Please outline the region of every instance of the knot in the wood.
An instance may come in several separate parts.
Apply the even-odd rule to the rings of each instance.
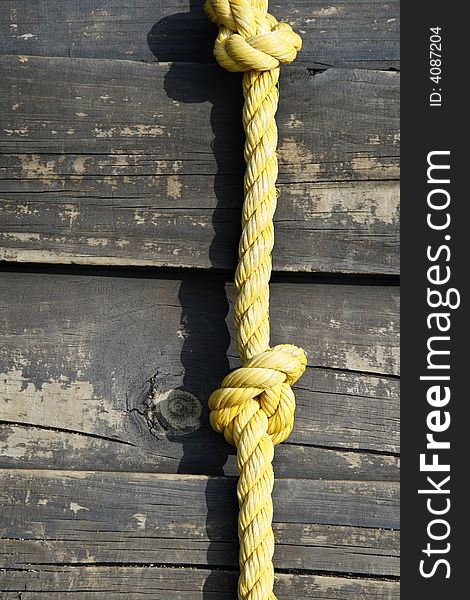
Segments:
[[[183,434],[193,432],[201,427],[202,404],[198,398],[189,392],[179,389],[175,389],[165,392],[158,392],[154,390],[150,399],[150,404],[148,414],[149,421],[153,421],[155,426],[157,421],[164,430],[177,434]]]
[[[290,435],[294,421],[295,397],[291,387],[305,371],[307,360],[304,350],[292,345],[278,345],[247,360],[244,366],[229,373],[222,382],[221,387],[211,394],[208,403],[211,410],[210,417],[211,424],[216,431],[222,432],[229,443],[236,445],[238,436],[242,427],[235,427],[237,419],[247,424],[260,412],[267,417],[267,432],[275,445],[283,441]]]
[[[219,26],[219,32],[214,47],[214,55],[221,66],[230,71],[240,72],[253,70],[260,71],[265,71],[277,68],[282,63],[289,63],[293,61],[301,47],[302,43],[300,36],[294,32],[288,23],[278,22],[276,18],[267,12],[267,2],[261,2],[253,0],[207,0],[205,4],[205,11],[208,17]]]

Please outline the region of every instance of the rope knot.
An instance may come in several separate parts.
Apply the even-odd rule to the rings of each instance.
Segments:
[[[286,439],[293,428],[295,405],[295,397],[291,387],[305,371],[307,359],[304,350],[295,346],[286,344],[273,347],[247,360],[244,366],[229,373],[222,382],[221,387],[211,394],[208,403],[211,410],[210,417],[212,427],[219,432],[223,432],[228,443],[235,444],[246,424],[254,417],[263,420],[267,419],[267,432],[275,445]]]
[[[205,11],[210,20],[218,25],[219,31],[214,47],[214,55],[221,66],[230,71],[243,72],[252,70],[263,71],[275,69],[282,63],[289,63],[293,61],[301,47],[302,43],[300,36],[294,32],[288,24],[278,22],[276,18],[267,12],[267,2],[262,0],[207,0],[205,4]]]

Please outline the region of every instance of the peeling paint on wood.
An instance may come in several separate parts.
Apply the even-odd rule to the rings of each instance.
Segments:
[[[176,566],[181,563],[183,552],[185,565],[237,567],[235,480],[217,478],[120,473],[85,473],[6,470],[1,475],[0,497],[6,508],[0,518],[0,531],[7,540],[7,548],[14,549],[15,559],[7,551],[0,556],[0,567],[25,566],[39,570],[44,563],[68,564],[105,563],[109,566],[122,562],[123,550],[130,564],[163,563]],[[305,572],[330,571],[341,573],[369,573],[376,576],[396,576],[398,572],[398,523],[394,514],[398,505],[398,487],[396,483],[358,482],[321,482],[287,479],[276,482],[274,492],[274,530],[277,540],[274,564],[277,569],[298,569]],[[22,529],[16,526],[15,516],[21,515]],[[28,505],[23,501],[25,490],[30,490]],[[382,534],[376,529],[378,523],[383,529]]]
[[[96,9],[96,4],[87,0],[76,3],[37,0],[32,4],[24,0],[7,0],[1,17],[0,26],[1,37],[0,52],[53,56],[101,58],[142,61],[179,62],[208,62],[212,60],[212,47],[216,31],[203,12],[203,3],[196,0],[173,0],[162,3],[129,3],[122,0],[100,0],[101,11]],[[296,61],[314,67],[355,65],[364,68],[395,68],[399,66],[399,33],[398,4],[395,0],[370,2],[356,1],[340,2],[333,0],[323,7],[308,0],[296,0],[295,3],[277,3],[273,12],[277,18],[291,24],[303,36],[303,48]]]
[[[87,60],[50,59],[33,58],[19,69],[15,56],[2,59],[9,72],[6,90],[0,96],[9,124],[4,140],[8,153],[2,157],[0,256],[8,261],[132,265],[155,265],[233,269],[238,245],[243,164],[240,126],[239,79],[209,65],[174,67],[94,60],[92,70]],[[397,274],[399,265],[398,226],[398,73],[332,69],[311,78],[304,69],[290,68],[283,76],[290,95],[279,108],[280,199],[276,217],[275,269],[289,271]],[[34,97],[34,120],[28,118],[28,131],[23,127],[30,105],[14,111],[9,109],[20,92],[23,98]],[[105,96],[116,100],[104,112],[100,104],[104,89],[110,90]],[[171,98],[178,93],[186,94],[176,113]],[[70,100],[69,87],[81,92]],[[18,210],[18,204],[30,207],[26,213]],[[52,87],[55,99],[51,100],[51,78],[58,83]],[[87,119],[75,115],[87,111]],[[126,102],[132,97],[133,111]]]
[[[24,466],[129,470],[135,469],[235,475],[234,453],[209,426],[206,404],[209,395],[230,368],[238,364],[230,330],[232,321],[228,306],[233,304],[233,287],[220,278],[204,279],[190,274],[183,279],[146,277],[111,277],[4,273],[1,279],[1,299],[6,319],[1,331],[4,343],[0,350],[1,384],[5,389],[0,418],[4,420],[2,443],[3,465],[12,467],[20,457]],[[307,349],[310,365],[296,390],[297,408],[295,429],[288,441],[276,450],[276,471],[279,476],[311,476],[327,478],[395,480],[398,476],[398,405],[397,358],[398,299],[396,287],[344,286],[273,283],[271,317],[277,343],[296,341]]]

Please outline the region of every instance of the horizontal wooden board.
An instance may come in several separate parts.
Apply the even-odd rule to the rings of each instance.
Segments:
[[[44,567],[39,570],[30,572],[18,570],[8,571],[5,575],[2,587],[6,590],[0,597],[3,600],[17,599],[26,600],[34,600],[44,597],[51,600],[62,600],[66,592],[67,600],[139,600],[150,596],[154,600],[232,600],[236,595],[236,573],[183,568],[171,569],[159,567],[125,567],[113,568],[101,566],[95,567]],[[354,579],[335,577],[294,574],[276,574],[275,592],[285,600],[296,600],[300,598],[307,600],[360,600],[364,598],[375,600],[399,600],[399,582],[383,580]],[[15,590],[12,595],[8,590]]]
[[[6,74],[0,96],[4,120],[1,141],[5,153],[0,162],[0,256],[9,261],[133,265],[156,265],[231,269],[235,266],[242,196],[242,150],[240,78],[208,65],[149,65],[136,62],[4,57],[0,62]],[[398,227],[398,73],[334,69],[313,76],[304,68],[285,69],[279,117],[280,197],[276,220],[276,244],[273,263],[276,270],[296,271],[397,274],[399,266]]]
[[[49,564],[163,564],[237,568],[237,518],[236,483],[234,479],[173,475],[6,470],[0,472],[2,509],[0,532],[6,543],[0,552],[0,566],[4,568],[34,568]],[[282,479],[276,482],[273,500],[275,508],[274,529],[277,540],[275,568],[285,570],[350,572],[394,576],[398,574],[398,493],[397,483],[321,481]],[[382,534],[377,528],[388,530]]]
[[[212,474],[237,473],[232,449],[208,425],[206,400],[230,368],[238,364],[232,337],[233,286],[216,277],[187,275],[183,278],[96,276],[36,273],[2,274],[0,299],[2,310],[0,361],[2,465],[47,468],[134,470]],[[309,368],[296,387],[297,407],[295,428],[288,441],[276,449],[276,472],[278,476],[394,480],[398,478],[398,380],[398,291],[397,287],[286,283],[271,284],[273,343],[291,342],[301,344],[309,354]]]
[[[212,60],[212,46],[217,31],[203,13],[203,0],[171,0],[164,2],[126,2],[122,0],[83,0],[73,3],[62,0],[5,0],[0,20],[0,53],[135,60],[169,62],[206,62]],[[296,0],[288,3],[271,3],[271,11],[278,19],[288,21],[303,37],[303,48],[296,61],[311,66],[341,66],[350,65],[388,69],[399,67],[399,2],[383,0],[375,1],[339,0],[315,2],[308,0]]]
[[[207,535],[207,521],[201,525],[201,519],[195,519],[169,531],[158,531],[154,529],[135,535],[136,524],[143,521],[142,513],[135,513],[138,517],[132,516],[132,527],[125,523],[111,510],[109,516],[115,518],[114,531],[90,531],[87,535],[78,537],[73,516],[61,527],[60,538],[51,538],[52,533],[45,533],[47,537],[35,538],[27,537],[19,530],[18,537],[1,537],[0,556],[0,568],[17,569],[22,568],[37,569],[39,565],[89,564],[94,561],[111,565],[126,562],[137,565],[163,563],[173,566],[182,563],[197,566],[235,568],[237,563],[237,534],[232,522],[236,517],[231,514],[227,517],[217,516],[218,521],[224,520],[225,533]],[[358,527],[274,522],[273,526],[276,542],[275,567],[282,570],[286,564],[290,569],[385,577],[397,577],[399,573],[399,541],[400,535],[398,531]],[[53,531],[60,517],[58,512],[52,521],[48,519],[35,523],[38,529],[43,526],[45,531]],[[22,519],[25,513],[17,508],[14,519]],[[223,495],[223,500],[233,503],[233,498]],[[44,502],[47,498],[40,498],[38,502]],[[105,522],[109,530],[112,524]],[[41,513],[37,518],[45,519]],[[152,515],[155,520],[159,517]]]

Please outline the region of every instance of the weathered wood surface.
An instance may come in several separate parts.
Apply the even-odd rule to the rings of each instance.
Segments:
[[[235,453],[208,425],[206,398],[230,368],[237,365],[232,326],[233,287],[218,270],[234,268],[241,200],[242,149],[240,80],[215,66],[210,51],[215,31],[202,14],[202,0],[157,2],[23,0],[3,2],[0,20],[0,104],[0,257],[11,262],[137,266],[192,267],[199,273],[28,268],[0,274],[0,569],[0,599],[132,600],[147,597],[164,600],[227,600],[237,596]],[[296,425],[288,441],[276,448],[275,475],[276,591],[281,599],[398,600],[398,448],[398,288],[378,279],[322,279],[277,277],[272,285],[273,343],[295,342],[307,349],[310,365],[296,387]],[[276,220],[275,270],[393,276],[398,273],[398,72],[398,2],[345,0],[329,2],[295,1],[271,6],[274,14],[288,21],[303,34],[304,46],[296,65],[284,68],[279,119],[280,197]]]
[[[2,441],[1,465],[42,468],[134,470],[236,475],[235,459],[222,437],[211,431],[207,420],[206,399],[229,369],[237,364],[232,327],[233,287],[219,278],[203,279],[189,275],[182,279],[146,277],[97,277],[57,274],[3,273],[0,298],[4,320],[1,327],[3,343],[0,349]],[[397,287],[276,283],[272,286],[272,324],[275,342],[295,342],[305,347],[309,357],[309,368],[296,390],[297,399],[296,426],[288,441],[277,448],[276,471],[279,476],[324,478],[329,479],[398,479],[398,309]]]
[[[4,508],[0,517],[0,532],[5,539],[0,552],[0,567],[34,568],[53,563],[59,565],[97,563],[110,565],[125,562],[129,564],[201,565],[237,568],[236,479],[138,473],[103,473],[8,470],[1,473],[0,497]],[[398,526],[398,485],[392,482],[370,482],[318,481],[302,479],[278,479],[273,498],[275,507],[274,528],[277,539],[275,566],[278,570],[330,571],[395,577],[398,573],[398,539],[395,530]],[[377,526],[387,530],[378,536]]]
[[[7,591],[0,595],[1,600],[33,600],[44,597],[53,600],[61,600],[65,597],[71,600],[139,600],[143,597],[150,597],[154,600],[233,600],[236,594],[237,573],[202,569],[147,567],[124,567],[112,568],[100,566],[84,567],[59,567],[49,566],[37,571],[7,571],[5,579],[7,590],[15,590],[12,594]],[[379,600],[399,600],[399,585],[397,581],[357,579],[311,575],[278,573],[276,577],[275,589],[279,597],[289,600],[301,598],[307,600],[346,600],[368,598]]]
[[[230,367],[237,364],[231,332],[233,288],[218,276],[160,277],[127,273],[127,277],[52,273],[4,273],[0,280],[2,315],[0,361],[0,467],[1,540],[0,567],[5,568],[0,589],[22,591],[22,596],[55,598],[66,588],[69,596],[131,599],[145,593],[157,598],[184,598],[180,576],[194,598],[232,598],[236,579],[236,563],[236,499],[234,479],[206,475],[236,475],[234,452],[208,427],[206,397]],[[398,298],[395,286],[341,285],[279,282],[272,285],[272,320],[277,342],[297,341],[309,352],[310,365],[296,392],[298,404],[295,432],[276,451],[275,517],[277,588],[284,598],[397,598],[397,583],[383,579],[398,576],[398,380]],[[353,574],[361,579],[320,576],[316,573]],[[306,573],[283,587],[291,571]]]
[[[212,48],[216,28],[209,23],[203,12],[203,0],[171,0],[164,2],[127,2],[123,0],[84,0],[74,3],[63,0],[3,0],[0,18],[0,53],[30,54],[34,55],[118,59],[169,62],[207,62],[212,60]],[[271,2],[271,9],[278,19],[288,21],[303,36],[303,48],[296,61],[312,67],[339,66],[352,66],[387,69],[399,67],[399,9],[397,0],[360,1],[356,0],[336,0],[326,1],[297,0],[293,2]]]
[[[150,65],[127,61],[75,60],[9,56],[0,59],[5,75],[0,101],[5,120],[0,137],[4,152],[0,165],[1,221],[0,256],[9,261],[233,268],[236,261],[243,167],[240,123],[240,78],[209,65]],[[398,224],[398,73],[333,69],[313,76],[299,67],[285,70],[283,88],[290,92],[282,97],[279,113],[280,199],[276,219],[274,269],[300,271],[396,274],[399,267]]]

